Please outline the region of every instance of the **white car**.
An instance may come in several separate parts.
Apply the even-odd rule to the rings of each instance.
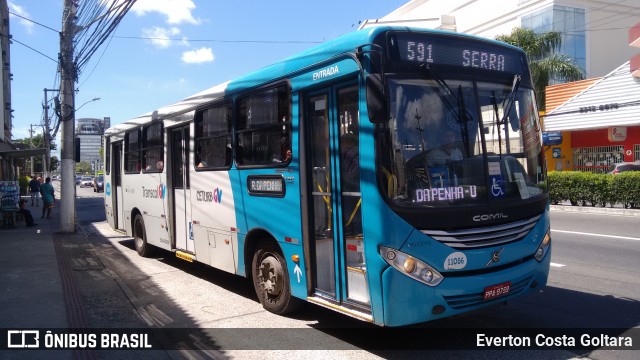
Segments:
[[[92,187],[93,185],[93,177],[87,176],[83,177],[82,177],[80,181],[80,187]]]

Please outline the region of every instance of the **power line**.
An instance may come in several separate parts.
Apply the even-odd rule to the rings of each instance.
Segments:
[[[53,61],[56,63],[58,63],[58,61],[39,51],[29,46],[10,36],[8,36],[4,34],[0,34],[0,36],[3,36],[9,39],[9,41],[14,41],[19,44],[24,46],[29,49]]]
[[[60,31],[52,28],[48,26],[44,25],[33,20],[20,15],[9,11],[9,14],[16,16],[33,23],[43,27],[47,29],[51,30],[57,33],[60,33]]]
[[[232,40],[210,39],[180,39],[176,38],[156,37],[123,36],[112,36],[116,38],[129,39],[152,40],[178,41],[197,42],[207,42],[230,43],[254,43],[277,44],[318,44],[323,42],[321,41],[308,41],[286,40]]]

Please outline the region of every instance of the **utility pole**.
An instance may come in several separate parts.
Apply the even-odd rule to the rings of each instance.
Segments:
[[[61,190],[61,197],[65,197],[61,204],[60,210],[61,220],[61,233],[75,233],[75,161],[74,157],[75,147],[75,104],[74,91],[76,76],[76,65],[73,57],[74,53],[73,40],[76,29],[76,5],[74,0],[64,0],[64,6],[62,22],[62,31],[60,41],[60,60],[61,82],[60,88],[61,102],[60,116],[61,126],[61,172],[62,180],[60,184]]]
[[[33,148],[33,124],[30,124],[30,148]],[[34,171],[33,156],[31,156],[30,159],[30,176],[32,176],[34,175]]]

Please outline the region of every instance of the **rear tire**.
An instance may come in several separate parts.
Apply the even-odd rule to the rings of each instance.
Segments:
[[[135,247],[136,250],[140,256],[145,257],[149,256],[151,253],[151,245],[149,245],[146,239],[146,232],[143,218],[141,214],[137,214],[134,220],[133,229],[133,235]]]
[[[285,260],[273,245],[268,244],[257,249],[254,254],[252,264],[252,277],[254,288],[259,299],[264,308],[270,312],[281,315],[285,315],[294,311],[301,305],[301,301],[291,295],[290,279]]]

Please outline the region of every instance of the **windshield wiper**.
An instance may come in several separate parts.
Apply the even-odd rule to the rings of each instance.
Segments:
[[[452,89],[448,85],[435,71],[429,64],[424,63],[419,66],[429,73],[432,79],[438,84],[439,88],[436,88],[436,92],[452,114],[457,114],[457,120],[458,124],[462,123],[464,127],[460,127],[461,136],[467,157],[471,155],[470,154],[467,122],[469,121],[462,91],[462,85],[458,86],[457,96],[455,105],[450,102],[448,98],[454,96]],[[445,94],[440,91],[443,90]]]
[[[497,100],[495,93],[495,91],[492,91],[491,101],[494,109],[495,125],[495,127],[491,127],[495,130],[496,127],[497,129],[498,134],[499,152],[500,157],[502,154],[502,148],[501,131],[500,127],[501,125],[501,121],[499,115],[498,109]]]
[[[436,92],[451,112],[455,112],[455,107],[448,100],[447,96],[452,96],[453,93],[451,89],[441,77],[433,70],[429,64],[424,63],[420,65],[420,68],[424,69],[438,85],[440,88],[436,88]],[[445,94],[442,94],[441,89],[444,90]]]

